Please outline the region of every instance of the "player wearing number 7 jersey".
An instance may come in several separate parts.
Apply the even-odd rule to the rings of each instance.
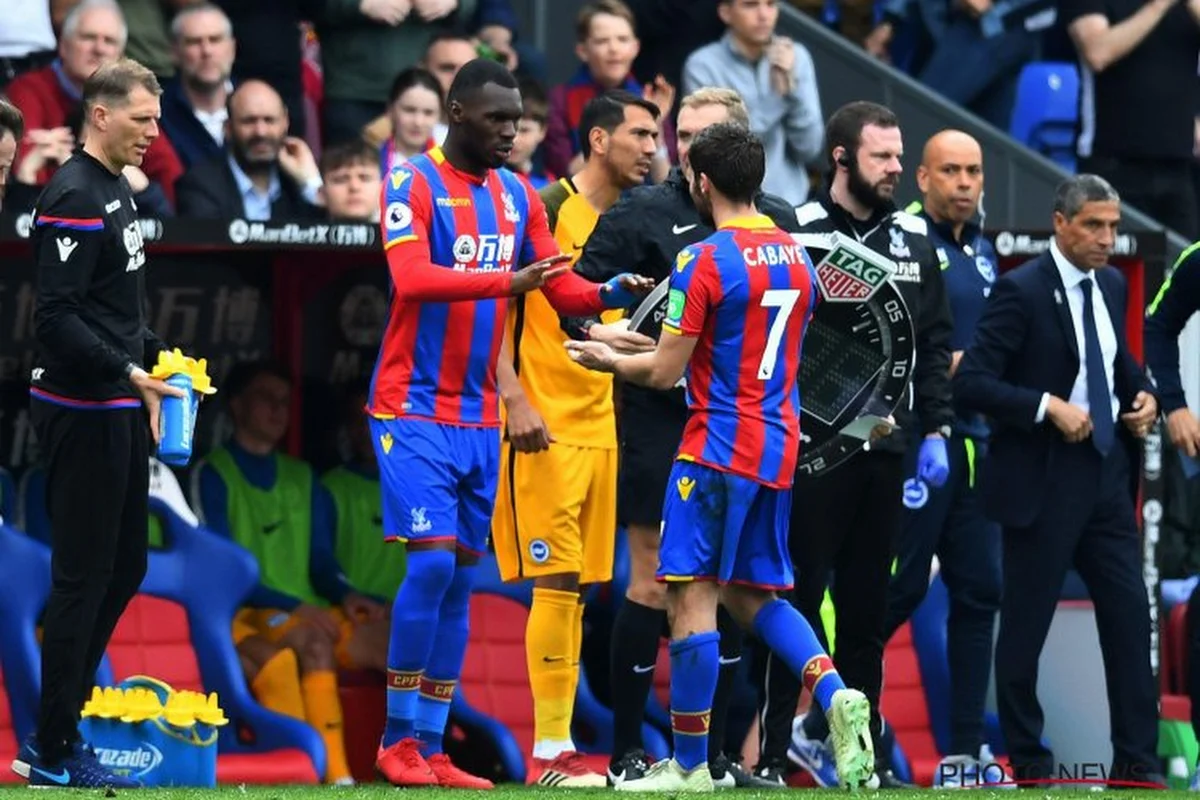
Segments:
[[[800,441],[800,397],[797,378],[802,341],[818,296],[815,272],[804,248],[757,211],[753,201],[766,169],[762,143],[744,127],[722,123],[701,131],[691,146],[691,194],[702,217],[711,217],[718,232],[680,252],[672,275],[662,336],[654,353],[623,357],[598,342],[567,342],[567,347],[580,363],[653,388],[671,387],[686,370],[690,414],[666,493],[658,579],[668,584],[668,615],[672,622],[671,707],[675,756],[652,766],[643,778],[617,784],[619,791],[711,790],[707,738],[719,662],[716,616],[718,600],[801,678],[830,717],[840,778],[846,785],[859,786],[871,776],[873,764],[868,702],[863,693],[846,688],[804,617],[774,593],[792,589],[793,573],[787,547],[791,488]]]

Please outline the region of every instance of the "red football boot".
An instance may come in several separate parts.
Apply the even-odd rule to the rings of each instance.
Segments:
[[[534,766],[541,771],[536,776],[530,775],[529,784],[547,787],[572,788],[601,788],[607,785],[606,777],[590,770],[580,753],[573,751],[566,751],[551,759],[533,758]]]
[[[436,777],[435,781],[439,787],[480,790],[493,789],[494,785],[491,781],[470,774],[456,767],[444,753],[432,755],[427,759],[428,767]]]
[[[390,783],[396,786],[434,786],[439,784],[439,778],[432,770],[430,765],[420,753],[420,743],[414,738],[405,738],[386,748],[381,747],[377,754],[376,769]]]

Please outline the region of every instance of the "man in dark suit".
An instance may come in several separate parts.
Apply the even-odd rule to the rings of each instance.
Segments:
[[[249,80],[239,85],[229,97],[225,153],[216,159],[194,165],[176,183],[176,197],[179,216],[226,220],[238,218],[257,221],[322,219],[326,215],[320,205],[322,182],[316,160],[304,140],[288,136],[288,114],[280,95],[270,86],[259,80]]]
[[[955,392],[962,404],[994,419],[992,447],[980,479],[986,514],[1003,526],[1004,593],[995,662],[998,712],[1016,779],[1036,780],[1054,776],[1053,754],[1041,744],[1043,713],[1037,698],[1038,663],[1068,569],[1074,564],[1093,599],[1108,684],[1113,750],[1112,779],[1157,780],[1157,691],[1150,664],[1150,616],[1142,574],[1142,547],[1134,516],[1134,492],[1139,443],[1158,414],[1151,384],[1129,352],[1124,331],[1127,297],[1125,279],[1108,263],[1121,213],[1116,190],[1096,175],[1080,175],[1068,179],[1056,190],[1053,237],[1048,253],[1002,276],[996,283],[975,335],[954,377]]]

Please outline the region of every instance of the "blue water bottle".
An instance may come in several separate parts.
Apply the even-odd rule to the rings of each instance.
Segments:
[[[198,397],[194,391],[192,378],[188,374],[176,373],[164,380],[167,384],[185,391],[186,397],[165,396],[162,400],[160,414],[160,440],[158,448],[158,459],[171,466],[182,467],[188,465],[192,452]]]

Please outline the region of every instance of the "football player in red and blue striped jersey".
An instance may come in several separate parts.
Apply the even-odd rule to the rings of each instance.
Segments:
[[[392,286],[391,309],[366,403],[380,467],[385,537],[407,543],[407,573],[394,602],[388,664],[388,718],[376,765],[392,784],[491,789],[492,783],[456,768],[442,751],[442,740],[467,641],[469,598],[474,564],[486,549],[499,473],[500,422],[496,367],[503,342],[508,298],[538,287],[561,314],[586,314],[631,305],[650,282],[626,276],[596,285],[556,265],[567,260],[551,235],[541,199],[527,183],[504,167],[523,110],[514,76],[494,61],[478,59],[461,68],[448,94],[449,131],[444,145],[394,168],[383,184],[381,222]]]
[[[624,356],[597,342],[567,342],[568,349],[587,367],[611,371],[625,380],[658,388],[672,387],[686,371],[690,414],[665,498],[658,579],[668,583],[668,611],[672,621],[671,706],[675,756],[652,766],[644,777],[617,785],[620,791],[679,791],[712,789],[706,738],[720,663],[716,615],[718,600],[801,678],[829,715],[840,779],[857,787],[871,776],[874,764],[866,696],[845,686],[804,617],[774,592],[792,589],[793,575],[787,543],[793,479],[800,446],[800,398],[797,380],[803,338],[819,294],[815,270],[803,247],[756,210],[753,200],[765,173],[762,142],[743,126],[723,122],[702,131],[690,146],[691,195],[702,218],[711,218],[718,231],[679,253],[670,284],[662,336],[654,353]]]

